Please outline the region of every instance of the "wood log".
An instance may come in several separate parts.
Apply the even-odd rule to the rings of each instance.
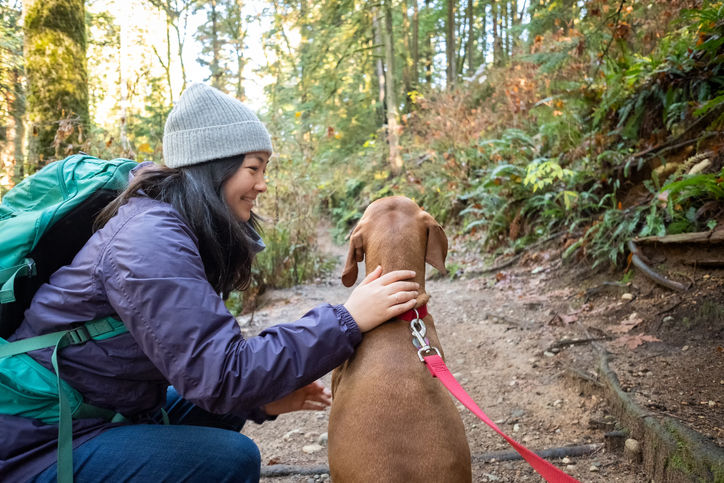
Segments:
[[[634,239],[637,244],[650,244],[661,243],[666,244],[689,243],[708,243],[712,244],[719,243],[724,243],[724,230],[717,231],[712,231],[682,234],[659,236],[653,236]]]

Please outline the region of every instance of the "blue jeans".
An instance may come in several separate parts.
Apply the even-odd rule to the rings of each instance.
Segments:
[[[172,387],[168,389],[166,410],[171,424],[167,426],[150,424],[129,425],[111,429],[83,444],[73,451],[74,479],[76,483],[121,482],[175,483],[180,482],[215,482],[259,483],[261,459],[258,447],[251,439],[239,433],[245,422],[244,418],[228,415],[214,415],[181,398]],[[56,483],[58,466],[54,464],[31,481],[37,483]]]

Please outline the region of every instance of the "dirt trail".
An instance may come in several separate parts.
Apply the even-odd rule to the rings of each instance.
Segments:
[[[428,307],[434,319],[450,370],[479,405],[500,428],[514,438],[534,450],[604,442],[604,430],[589,428],[589,420],[605,421],[606,409],[599,396],[583,393],[575,382],[566,376],[566,367],[577,363],[573,348],[565,354],[543,354],[544,350],[567,332],[547,324],[551,315],[526,299],[521,299],[518,291],[489,290],[485,279],[457,280],[428,280],[426,288],[431,297]],[[329,411],[288,414],[262,425],[249,424],[243,431],[259,445],[263,465],[274,464],[312,466],[328,464],[325,440]],[[294,320],[319,303],[344,303],[351,290],[343,287],[339,279],[342,263],[332,276],[318,284],[272,291],[264,295],[261,308],[251,317],[239,318],[245,335],[254,335],[268,325]],[[638,465],[628,465],[621,456],[602,449],[591,455],[552,462],[582,482],[612,482],[641,483],[648,481],[640,472]],[[523,461],[508,462],[473,462],[474,481],[537,482],[542,479]],[[472,454],[512,450],[508,444],[458,403]],[[329,481],[328,475],[297,475],[262,479],[269,483]],[[327,246],[328,250],[344,260],[346,248]],[[540,278],[529,289],[540,292]],[[329,386],[330,375],[322,379]],[[309,448],[321,442],[321,448]]]

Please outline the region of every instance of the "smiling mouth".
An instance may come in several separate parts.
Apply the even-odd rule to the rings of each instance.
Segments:
[[[241,199],[251,204],[254,204],[255,199],[243,198]]]

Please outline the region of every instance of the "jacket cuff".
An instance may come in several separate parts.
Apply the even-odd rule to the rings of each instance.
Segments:
[[[334,312],[342,326],[348,334],[351,344],[355,347],[362,339],[362,335],[357,324],[351,315],[344,306],[340,304],[340,305],[332,305]]]
[[[251,420],[257,424],[261,424],[266,421],[273,421],[277,419],[276,415],[273,416],[266,413],[263,408],[259,407],[251,410],[247,415],[247,419]]]

